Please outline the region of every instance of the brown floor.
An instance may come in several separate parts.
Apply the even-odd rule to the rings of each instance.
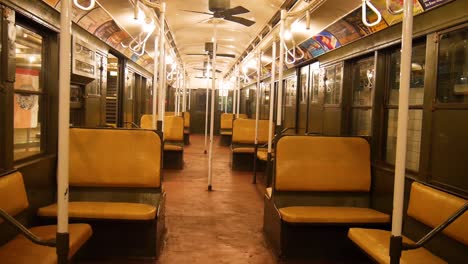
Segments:
[[[207,192],[208,156],[204,154],[204,137],[199,135],[191,135],[191,145],[186,147],[184,153],[184,169],[180,171],[164,170],[164,187],[167,193],[166,216],[166,223],[168,230],[166,243],[159,261],[160,264],[183,263],[277,263],[268,249],[262,234],[263,204],[262,195],[252,181],[252,172],[233,172],[230,168],[230,147],[221,147],[218,142],[219,138],[214,142],[213,192]]]

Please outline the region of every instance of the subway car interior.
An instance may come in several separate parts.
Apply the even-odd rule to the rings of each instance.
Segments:
[[[263,264],[278,263],[382,263],[397,264],[468,263],[468,51],[468,0],[9,0],[0,0],[0,245],[0,264],[195,263]]]

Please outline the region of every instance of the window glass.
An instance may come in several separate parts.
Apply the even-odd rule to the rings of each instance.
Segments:
[[[409,110],[408,125],[407,143],[406,164],[406,168],[410,170],[417,171],[419,170],[419,162],[421,142],[422,122],[422,117],[423,111],[418,109]],[[397,130],[398,116],[398,109],[392,109],[388,111],[388,118],[386,155],[386,159],[387,163],[395,165],[396,153]]]
[[[41,102],[43,97],[42,90],[41,76],[42,66],[42,37],[39,35],[23,27],[16,25],[16,55],[15,59],[16,63],[16,70],[14,88],[14,159],[17,160],[41,153]]]
[[[424,85],[425,63],[425,44],[417,44],[413,46],[412,55],[412,63],[411,68],[410,87],[410,91],[409,104],[413,106],[416,105],[422,105],[424,96]],[[389,105],[398,105],[399,98],[400,78],[400,74],[401,54],[399,49],[391,53],[390,78],[390,88]]]
[[[352,112],[352,122],[351,127],[352,131],[352,135],[363,136],[367,136],[371,135],[371,127],[372,113],[372,109],[353,109]]]
[[[437,94],[438,103],[467,103],[468,101],[468,28],[464,28],[456,31],[445,33],[440,35],[440,39],[438,59],[438,71]]]
[[[319,85],[320,73],[320,69],[313,69],[315,70],[311,70],[311,80],[310,78],[311,86],[311,93],[310,102],[313,103],[319,103]]]
[[[324,84],[325,92],[325,104],[331,104],[333,105],[340,104],[341,100],[341,96],[342,74],[342,66],[340,65],[335,65],[337,66],[332,66],[325,68]]]
[[[353,106],[372,106],[372,92],[374,88],[374,58],[370,57],[359,61],[353,66]]]
[[[308,83],[309,71],[309,66],[304,66],[306,67],[301,68],[301,74],[300,78],[301,84],[299,103],[301,104],[305,104],[307,103],[307,99],[309,87]]]

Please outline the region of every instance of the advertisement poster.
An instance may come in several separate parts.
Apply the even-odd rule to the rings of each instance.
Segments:
[[[305,53],[305,58],[303,59],[311,59],[315,57],[317,57],[325,53],[325,51],[320,44],[315,39],[311,38],[300,44],[299,46],[303,51],[307,51]]]
[[[353,26],[344,20],[340,20],[329,26],[326,30],[336,37],[341,45],[345,45],[360,38],[361,36],[354,26]]]
[[[396,24],[402,21],[402,13],[398,14],[397,13],[401,11],[403,7],[403,0],[389,0],[389,5],[387,9],[387,5],[386,0],[379,0],[377,1],[373,1],[373,3],[377,9],[381,12],[383,19],[387,22],[388,26]],[[424,10],[418,1],[419,0],[414,0],[414,6],[413,15],[417,15],[421,13],[425,11]]]
[[[454,0],[419,0],[420,3],[424,9],[424,10],[428,10],[429,9],[434,8],[443,4],[445,4]]]
[[[14,128],[36,128],[38,125],[39,97],[38,95],[32,95],[14,94]],[[40,71],[36,70],[17,68],[15,76],[16,76],[16,80],[14,84],[14,89],[18,90],[39,91],[39,77]]]
[[[93,34],[98,30],[101,26],[107,22],[112,21],[112,18],[101,8],[96,8],[91,11],[78,22],[79,27],[80,26],[89,32]]]
[[[94,34],[100,39],[104,41],[104,42],[108,41],[106,40],[115,33],[121,30],[116,23],[112,20],[105,23],[98,28]]]
[[[317,41],[322,47],[325,52],[333,50],[341,46],[341,45],[337,38],[328,32],[327,31],[323,31],[318,34],[314,36],[313,35],[313,39]]]
[[[363,22],[362,21],[362,13],[361,8],[358,8],[344,18],[342,19],[344,20],[351,25],[353,25],[356,30],[358,31],[361,36],[366,36],[375,32],[379,31],[388,27],[388,24],[383,20],[378,24],[376,26],[370,27],[365,26]],[[367,7],[367,12],[368,22],[372,22],[377,20],[377,15],[368,8]]]

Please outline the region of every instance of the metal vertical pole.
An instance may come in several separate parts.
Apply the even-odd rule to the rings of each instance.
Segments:
[[[190,112],[191,106],[191,93],[192,89],[187,90],[189,91],[188,94],[188,109]]]
[[[71,4],[70,0],[62,0],[60,21],[61,31],[60,37],[59,78],[59,108],[58,155],[57,178],[57,201],[58,207],[57,224],[57,246],[56,251],[59,264],[68,263],[69,243],[68,203],[69,195],[69,135],[70,113],[70,66],[71,44]]]
[[[238,70],[237,74],[238,76],[237,81],[238,87],[237,100],[237,104],[236,111],[237,109],[236,118],[239,118],[240,108],[240,100],[241,90],[242,92],[241,88],[241,84],[240,71],[240,64]]]
[[[153,129],[157,129],[157,103],[158,103],[157,99],[158,89],[157,90],[158,73],[157,58],[159,46],[159,35],[157,32],[155,35],[154,51],[153,62],[154,60],[153,75],[153,90],[152,111],[152,127]]]
[[[232,103],[232,113],[233,115],[236,114],[236,108],[237,92],[237,78],[233,86]]]
[[[210,138],[209,157],[209,161],[208,184],[208,190],[210,191],[212,190],[212,186],[213,154],[214,127],[214,107],[216,84],[216,64],[217,42],[217,22],[218,22],[215,18],[214,25],[213,47],[212,76],[212,84],[211,105],[211,109],[210,132]]]
[[[282,114],[283,92],[283,79],[284,63],[284,59],[285,51],[284,44],[285,25],[287,14],[286,10],[281,10],[280,31],[280,44],[279,42],[280,47],[279,62],[278,89],[278,93],[277,116],[277,126],[278,134],[281,129],[282,123]],[[275,63],[275,59],[273,59],[273,63]]]
[[[224,105],[224,112],[227,113],[228,103],[229,94],[229,90],[228,89],[224,89],[225,96]]]
[[[182,108],[182,112],[185,113],[187,109],[187,97],[186,93],[187,89],[187,85],[186,74],[185,68],[184,66],[183,75],[183,101],[182,99],[183,104]]]
[[[276,57],[276,38],[273,38],[272,51],[272,59],[273,57],[272,64],[271,75],[270,94],[269,125],[268,149],[268,154],[270,158],[272,150],[273,128],[274,105],[275,96],[275,92],[276,70],[276,65],[275,61]]]
[[[409,107],[410,82],[411,72],[412,48],[413,18],[413,0],[404,0],[404,6],[402,36],[401,65],[400,72],[399,106],[398,113],[397,141],[396,152],[394,191],[392,222],[392,228],[390,244],[390,263],[395,264],[400,263],[402,244],[402,228],[403,214],[404,194],[406,162],[408,117]]]
[[[208,122],[209,116],[208,118],[209,104],[209,96],[210,92],[209,87],[209,74],[207,71],[206,82],[207,80],[206,93],[206,102],[205,121],[205,134],[204,149],[204,153],[207,154],[208,150],[207,152],[208,146],[207,147],[208,142]],[[208,58],[208,65],[210,62],[210,58]]]
[[[166,6],[166,2],[162,2],[160,12],[160,21],[159,58],[159,93],[158,126],[158,130],[164,132],[164,121],[165,99],[165,79],[166,81],[165,70],[166,65],[165,56],[166,56],[165,49],[165,20]]]
[[[261,75],[261,65],[262,51],[259,51],[257,55],[257,61],[258,59],[257,66],[257,77],[256,98],[256,108],[255,129],[255,140],[254,142],[256,151],[258,149],[258,135],[259,123],[260,105],[259,107],[260,101],[260,95]],[[255,185],[256,181],[256,169],[257,171],[256,164],[257,157],[256,156],[256,152],[254,154],[254,167],[253,182]]]

